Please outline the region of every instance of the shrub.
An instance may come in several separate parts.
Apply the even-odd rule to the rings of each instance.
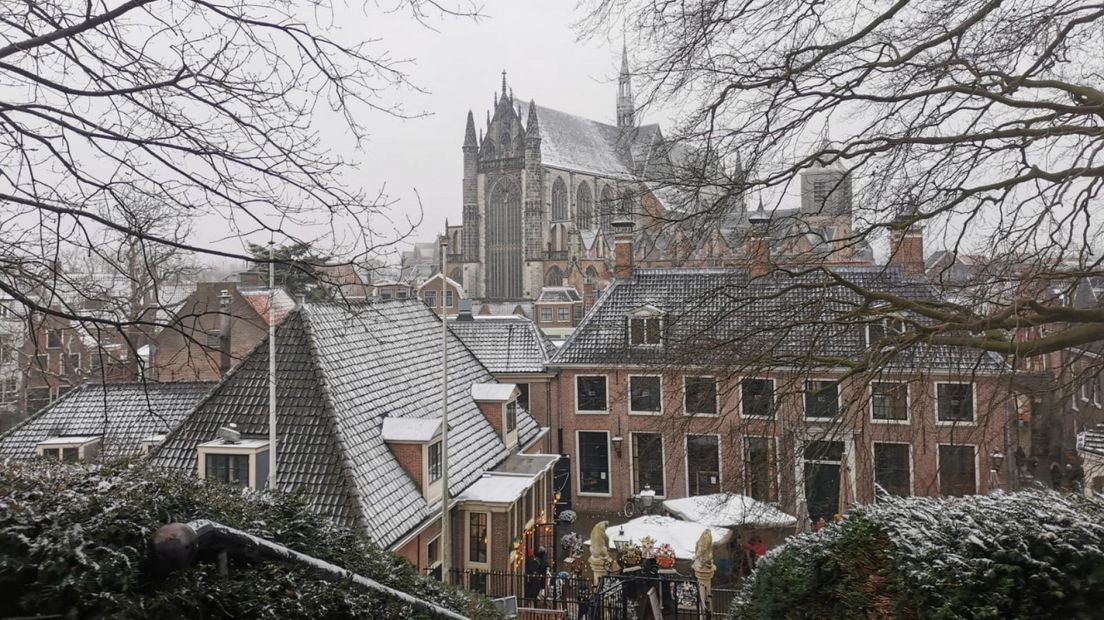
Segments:
[[[932,618],[940,619],[1025,618],[1097,618],[1104,607],[1104,507],[1090,500],[1050,492],[1036,491],[949,499],[897,498],[854,509],[841,523],[795,537],[763,558],[730,608],[731,617],[743,619],[794,618]]]
[[[419,576],[412,564],[372,543],[362,532],[341,528],[309,510],[302,498],[294,494],[251,493],[128,462],[96,468],[35,462],[0,467],[0,592],[0,616],[57,614],[78,617],[144,618],[157,617],[224,618],[420,617],[414,610],[391,598],[368,591],[345,581],[327,582],[300,565],[231,556],[229,575],[221,578],[212,562],[202,562],[159,579],[142,570],[151,536],[164,523],[208,519],[236,527],[338,565],[424,599],[477,618],[499,617],[488,599]]]

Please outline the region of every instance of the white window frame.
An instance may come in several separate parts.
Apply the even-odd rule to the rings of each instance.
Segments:
[[[442,564],[442,555],[440,547],[441,543],[440,538],[441,538],[440,534],[432,538],[426,543],[427,563],[427,570],[431,572]],[[438,556],[435,563],[429,552],[430,547],[435,541],[438,546]]]
[[[939,497],[956,497],[954,496],[944,496],[942,492],[942,478],[943,474],[940,453],[940,447],[944,446],[955,447],[971,447],[974,451],[974,470],[975,493],[981,494],[980,457],[980,446],[977,444],[955,443],[956,444],[940,442],[936,444],[936,489],[939,493]]]
[[[651,374],[629,374],[626,379],[627,387],[627,393],[626,391],[627,401],[626,405],[630,415],[651,416],[662,416],[664,412],[664,403],[663,376]],[[658,399],[659,403],[659,411],[641,410],[636,410],[632,409],[632,382],[633,378],[653,378],[658,379],[659,389]]]
[[[642,347],[646,348],[663,346],[665,321],[665,313],[661,310],[653,306],[646,305],[627,312],[625,324],[626,334],[626,341],[629,347]],[[643,332],[644,342],[638,343],[633,343],[632,338],[632,326],[634,320],[645,320],[644,328]],[[658,320],[658,332],[659,342],[647,342],[647,320]]]
[[[211,454],[246,456],[249,460],[247,487],[254,490],[258,490],[255,485],[257,472],[257,458],[263,452],[268,453],[268,442],[264,441],[255,446],[244,446],[237,444],[208,445],[213,442],[198,445],[196,449],[197,459],[197,474],[200,479],[206,480],[206,455]]]
[[[684,445],[684,449],[683,453],[684,457],[685,485],[685,496],[690,498],[691,494],[690,488],[689,453],[689,436],[709,436],[717,438],[717,445],[718,489],[723,492],[724,477],[723,472],[723,448],[721,440],[721,435],[718,433],[683,433]]]
[[[738,381],[739,391],[739,414],[741,419],[773,420],[778,416],[766,416],[746,414],[744,410],[743,380],[765,380],[771,382],[771,397],[772,405],[776,405],[778,401],[778,397],[776,391],[777,387],[777,383],[775,379],[768,377],[749,376],[747,377],[740,377]]]
[[[912,423],[911,406],[911,393],[909,381],[893,380],[870,381],[867,387],[868,403],[868,411],[870,422],[878,424],[885,424],[908,425]],[[879,419],[874,417],[873,388],[873,383],[884,384],[905,385],[905,409],[906,417],[902,420],[893,420]],[[891,442],[879,442],[882,443],[893,443]]]
[[[870,442],[871,470],[871,480],[872,488],[876,497],[877,491],[877,477],[876,444],[906,445],[908,449],[909,485],[909,497],[915,497],[915,462],[913,446],[911,442],[903,441],[884,441],[876,440]]]
[[[719,417],[720,413],[720,390],[719,381],[717,377],[713,375],[689,375],[683,374],[682,388],[683,400],[682,406],[684,415],[702,417]],[[688,406],[687,378],[704,379],[712,379],[714,384],[714,391],[715,409],[713,414],[705,413],[690,412]]]
[[[464,522],[465,534],[464,538],[465,542],[464,556],[466,566],[470,568],[490,569],[492,557],[493,541],[493,512],[485,510],[466,510],[468,517]],[[471,537],[470,514],[482,514],[486,516],[487,530],[486,536],[487,540],[486,547],[486,562],[481,562],[473,561],[470,556],[471,552],[471,548],[470,541]]]
[[[97,460],[101,453],[103,442],[101,436],[74,436],[72,437],[54,437],[46,439],[36,444],[35,452],[38,457],[43,458],[45,449],[59,449],[59,461],[62,461],[61,453],[62,449],[78,449],[78,462]]]
[[[934,419],[937,426],[977,426],[978,413],[977,386],[977,381],[934,381],[933,398]],[[967,421],[951,420],[953,421],[943,421],[939,419],[939,400],[938,385],[963,385],[965,384],[971,385],[971,394],[972,416],[971,420]]]
[[[655,498],[663,498],[667,497],[668,483],[666,476],[666,443],[664,435],[662,431],[630,431],[629,436],[629,464],[630,494],[637,494],[642,490],[636,488],[635,472],[635,468],[637,464],[633,456],[635,440],[635,435],[654,435],[659,436],[661,443],[661,449],[660,460],[662,469],[663,493],[656,492]]]
[[[555,313],[554,308],[547,306],[541,306],[539,314],[539,322],[544,323],[550,323],[554,322]]]
[[[803,380],[802,384],[801,401],[802,406],[801,415],[801,419],[807,423],[825,423],[838,422],[844,413],[843,408],[843,399],[844,385],[841,379],[834,378],[810,377]],[[836,415],[827,417],[809,417],[807,411],[806,396],[808,393],[808,382],[828,382],[835,383],[837,388],[837,408]]]
[[[518,442],[519,413],[521,408],[516,399],[512,399],[503,403],[501,407],[502,437],[503,441],[507,448],[513,448]],[[508,416],[507,413],[508,406],[512,403],[515,409],[513,429],[509,429],[507,423]]]
[[[612,462],[612,453],[611,436],[610,431],[601,429],[577,429],[575,435],[575,450],[576,454],[575,465],[575,478],[577,491],[577,495],[581,497],[613,497]],[[605,493],[595,492],[585,492],[581,490],[582,486],[581,466],[582,454],[580,447],[580,433],[601,433],[606,436],[607,452],[606,466],[607,484],[609,491]]]
[[[781,475],[782,463],[781,456],[779,452],[779,443],[777,435],[749,434],[745,433],[741,435],[740,449],[741,447],[741,468],[742,478],[739,493],[751,497],[748,493],[748,473],[746,469],[746,465],[748,460],[748,440],[755,438],[767,439],[773,443],[774,448],[773,453],[775,460],[775,484],[776,500],[772,503],[777,503],[781,501],[782,497],[782,482]],[[799,485],[803,489],[803,485]]]
[[[573,404],[576,415],[609,415],[611,403],[609,385],[609,376],[605,374],[575,374],[573,384],[574,400]],[[578,381],[580,377],[602,377],[605,383],[606,399],[606,408],[602,410],[584,410],[579,408],[579,388]]]
[[[570,322],[571,318],[571,309],[566,306],[558,306],[556,314],[556,322]]]

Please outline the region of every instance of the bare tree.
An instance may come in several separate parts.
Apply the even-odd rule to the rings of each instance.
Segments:
[[[1095,247],[1104,178],[1104,81],[1099,44],[1104,32],[1104,7],[1084,0],[951,0],[860,3],[828,0],[695,0],[687,3],[652,0],[594,0],[585,24],[605,29],[624,26],[636,43],[638,74],[647,84],[650,103],[683,110],[670,140],[701,154],[660,181],[694,193],[711,188],[713,196],[766,196],[768,214],[800,183],[801,173],[817,166],[835,166],[856,184],[854,222],[850,232],[833,241],[837,250],[924,228],[929,239],[939,238],[952,254],[982,254],[988,266],[953,296],[920,301],[869,289],[825,270],[825,286],[848,288],[885,313],[904,312],[916,318],[907,338],[914,342],[963,345],[1018,357],[1037,356],[1104,339],[1104,309],[1063,303],[1085,279],[1101,275],[1100,249]],[[740,157],[747,177],[721,173]],[[806,261],[802,269],[816,269],[816,261]]]

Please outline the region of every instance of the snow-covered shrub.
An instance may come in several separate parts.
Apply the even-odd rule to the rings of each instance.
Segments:
[[[762,559],[730,609],[731,617],[745,620],[776,618],[1098,618],[1104,609],[1104,505],[1083,498],[1041,491],[947,499],[911,498],[882,500],[876,505],[854,508],[841,523],[794,537]]]
[[[299,565],[231,556],[229,574],[220,578],[216,565],[208,561],[161,578],[144,571],[148,542],[157,528],[166,523],[208,518],[286,545],[475,618],[501,617],[488,600],[420,576],[407,561],[374,545],[363,533],[339,527],[308,510],[302,499],[294,494],[249,493],[133,464],[119,464],[96,469],[38,462],[0,466],[0,592],[0,617],[56,614],[71,617],[150,618],[319,618],[342,617],[387,618],[421,617],[412,608],[345,582],[326,582]]]

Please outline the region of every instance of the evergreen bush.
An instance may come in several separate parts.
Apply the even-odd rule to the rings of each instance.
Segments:
[[[731,617],[746,620],[790,618],[816,619],[867,618],[1001,619],[1010,618],[1100,618],[1104,607],[1104,505],[1081,497],[1045,491],[945,499],[922,498],[893,498],[853,509],[843,521],[816,532],[796,536],[763,558],[729,609]]]
[[[501,617],[488,599],[418,575],[407,561],[376,546],[361,532],[339,527],[309,510],[299,495],[249,492],[133,463],[121,463],[98,468],[37,462],[0,466],[0,593],[0,617],[58,614],[68,617],[155,618],[403,618],[424,616],[400,602],[344,581],[329,582],[297,564],[231,556],[229,575],[221,578],[215,565],[206,561],[164,577],[152,577],[144,568],[150,538],[165,523],[209,519],[285,545],[474,618]]]

